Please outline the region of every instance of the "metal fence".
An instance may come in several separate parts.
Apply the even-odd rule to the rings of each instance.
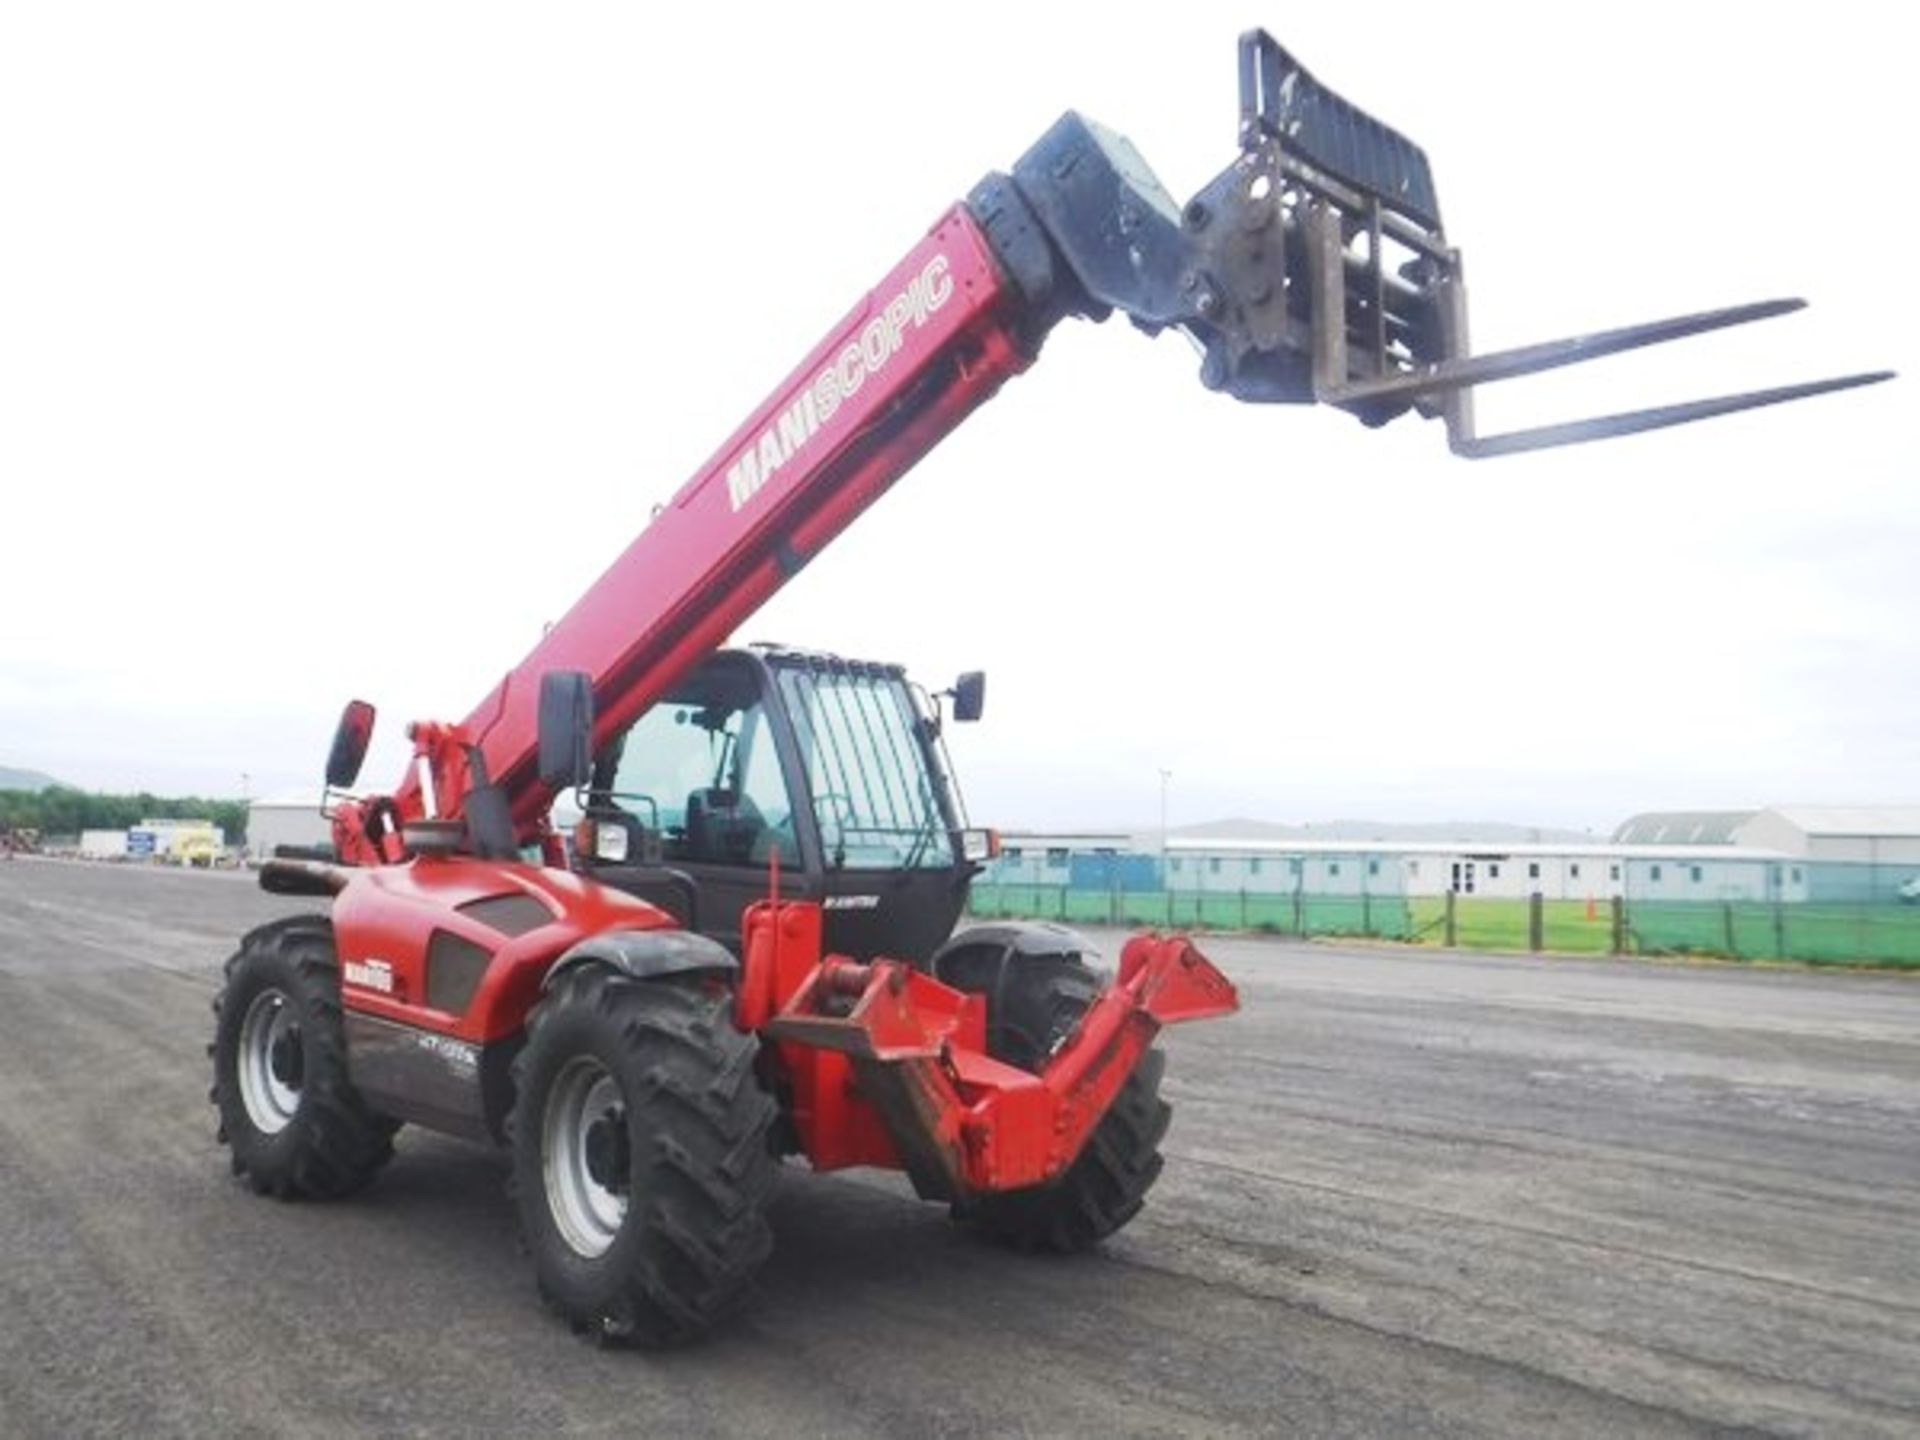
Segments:
[[[1598,954],[1703,955],[1816,963],[1920,966],[1920,866],[1703,858],[1582,857],[1559,864],[1526,855],[1504,859],[1511,894],[1459,893],[1459,867],[1441,856],[1350,852],[1283,855],[1208,854],[1017,857],[990,870],[973,889],[971,912],[982,917],[1048,919],[1067,923],[1254,931],[1300,936],[1362,937],[1479,949]]]

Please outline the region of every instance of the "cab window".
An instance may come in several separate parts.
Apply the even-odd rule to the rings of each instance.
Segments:
[[[663,702],[642,716],[628,731],[612,769],[610,790],[600,797],[660,831],[665,862],[766,866],[776,846],[786,861],[796,858],[792,815],[770,725],[757,698],[741,704],[718,696]]]

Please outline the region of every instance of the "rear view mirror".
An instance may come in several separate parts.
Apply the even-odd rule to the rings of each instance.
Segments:
[[[344,709],[334,736],[326,765],[325,780],[329,789],[343,789],[353,786],[360,772],[369,746],[376,715],[375,706],[362,700],[352,700]]]
[[[973,722],[979,720],[983,712],[986,677],[984,672],[977,671],[963,673],[957,680],[952,692],[954,720],[962,722]]]
[[[593,695],[587,674],[577,671],[552,671],[542,677],[538,716],[539,777],[544,786],[557,790],[578,788],[589,782],[591,771],[591,741],[593,726]]]

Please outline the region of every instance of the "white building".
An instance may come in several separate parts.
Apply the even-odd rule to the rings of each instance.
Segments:
[[[91,859],[112,860],[125,859],[128,853],[128,832],[124,830],[95,830],[83,830],[79,839],[79,853],[84,858]]]
[[[1524,898],[1537,893],[1552,900],[1605,900],[1622,894],[1641,899],[1710,900],[1801,900],[1807,897],[1808,867],[1783,851],[1742,846],[1692,845],[1264,840],[1175,840],[1168,845],[1167,881],[1174,890],[1433,895]]]
[[[1002,832],[1000,856],[992,868],[995,883],[1053,885],[1065,884],[1074,856],[1118,856],[1136,850],[1134,838],[1128,834],[1084,831],[1066,832]]]
[[[247,849],[249,858],[256,862],[271,858],[280,846],[308,849],[329,846],[331,842],[331,823],[321,813],[321,802],[318,793],[305,793],[263,798],[251,801],[248,814]]]
[[[1920,868],[1920,806],[1782,806],[1759,811],[1736,830],[1736,844],[1776,848],[1812,861],[1833,861]]]
[[[1790,869],[1802,869],[1807,880],[1803,897],[1817,902],[1888,903],[1902,897],[1902,888],[1920,876],[1920,806],[1789,806],[1742,812],[1659,812],[1635,816],[1616,830],[1614,841],[1672,840],[1685,833],[1730,853],[1778,852],[1790,857]]]

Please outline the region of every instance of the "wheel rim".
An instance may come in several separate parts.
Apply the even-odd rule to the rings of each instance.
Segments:
[[[575,1253],[592,1260],[610,1249],[627,1215],[630,1163],[624,1102],[616,1079],[597,1059],[583,1056],[570,1060],[555,1079],[545,1109],[542,1136],[542,1166],[548,1209],[561,1236]]]
[[[250,1122],[264,1134],[276,1134],[292,1122],[301,1101],[304,1056],[299,1024],[287,996],[275,988],[258,993],[249,1006],[241,1026],[238,1051],[238,1080],[241,1097]]]

